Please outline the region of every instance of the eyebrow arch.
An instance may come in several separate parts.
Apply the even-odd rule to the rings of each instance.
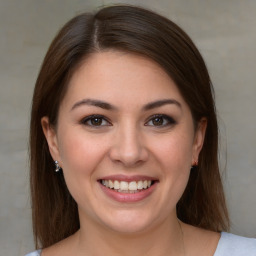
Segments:
[[[84,105],[94,106],[107,110],[117,110],[117,107],[114,106],[106,102],[100,100],[90,99],[82,99],[74,104],[71,109],[72,110],[73,110],[78,107]],[[167,104],[173,104],[181,108],[181,104],[176,100],[172,99],[165,99],[161,100],[158,100],[147,104],[142,107],[142,110],[145,111],[149,110],[163,106]]]
[[[84,99],[80,101],[79,101],[72,106],[71,110],[73,110],[78,107],[84,105],[95,106],[103,109],[110,110],[116,110],[117,108],[110,104],[106,102],[100,100],[90,99]]]
[[[143,109],[145,111],[149,110],[163,106],[167,104],[174,104],[180,108],[182,108],[181,105],[181,103],[174,99],[162,99],[164,100],[160,100],[152,102],[149,103],[144,106]]]

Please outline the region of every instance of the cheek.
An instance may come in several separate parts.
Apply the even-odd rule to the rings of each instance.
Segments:
[[[73,132],[67,133],[62,134],[61,142],[59,147],[61,160],[63,170],[66,175],[71,174],[75,177],[80,176],[87,176],[88,181],[88,175],[93,175],[93,172],[103,157],[104,157],[105,151],[102,143],[80,132]]]
[[[191,136],[189,136],[183,133],[175,133],[175,134],[168,136],[160,141],[155,142],[154,145],[155,150],[155,155],[157,155],[159,161],[164,166],[162,167],[166,170],[178,171],[176,172],[181,173],[186,170],[190,169],[192,156],[192,152],[193,148]]]
[[[172,196],[167,198],[166,204],[168,204],[172,207],[177,204],[185,189],[189,178],[191,166],[192,150],[192,141],[190,136],[184,136],[184,133],[180,134],[176,132],[175,136],[169,136],[169,138],[160,142],[156,148],[156,153],[161,170],[162,180],[166,189],[168,192],[167,194]]]
[[[92,196],[91,191],[93,191],[93,185],[95,182],[95,175],[98,166],[104,156],[106,151],[100,141],[94,138],[87,136],[82,132],[66,132],[62,134],[60,133],[62,139],[60,140],[61,142],[59,146],[61,161],[63,172],[67,186],[71,194],[77,203],[80,205],[88,204],[90,201]]]

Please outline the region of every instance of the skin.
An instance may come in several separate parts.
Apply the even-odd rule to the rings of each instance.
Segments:
[[[146,58],[131,54],[114,51],[109,51],[93,54],[77,69],[70,81],[68,90],[60,106],[57,127],[52,127],[49,123],[47,116],[42,118],[42,125],[50,150],[53,159],[58,161],[63,170],[68,189],[78,204],[81,229],[72,236],[49,248],[43,249],[43,256],[52,255],[103,255],[136,255],[184,255],[184,250],[189,251],[189,255],[213,255],[219,238],[219,234],[203,230],[184,224],[179,225],[176,214],[176,206],[187,184],[192,163],[197,160],[203,144],[207,123],[205,119],[201,120],[195,130],[190,110],[173,81],[158,64]],[[102,177],[119,174],[129,177],[135,175],[147,175],[157,181],[151,194],[142,200],[135,202],[119,202],[106,195],[99,182]],[[172,101],[146,110],[146,104],[167,99]],[[92,100],[103,101],[111,105],[111,109],[100,106],[91,105]],[[96,119],[87,119],[92,115],[102,115]],[[164,116],[154,117],[157,113]]]

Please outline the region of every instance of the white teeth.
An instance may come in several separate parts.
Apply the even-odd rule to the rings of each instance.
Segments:
[[[115,190],[119,192],[126,193],[135,193],[148,188],[152,185],[152,181],[150,180],[145,180],[127,182],[126,181],[108,180],[103,180],[101,181],[102,185]]]
[[[114,188],[114,184],[110,179],[108,182],[109,187],[108,185],[109,188]],[[107,187],[107,184],[106,185]]]
[[[128,182],[124,181],[121,181],[120,184],[120,189],[123,190],[128,190],[129,189],[129,185]]]
[[[143,189],[143,181],[138,181],[137,185],[138,187],[138,189]]]
[[[134,181],[133,181],[129,183],[129,190],[135,191],[136,189],[137,191],[137,183]]]
[[[119,182],[115,180],[114,183],[114,189],[118,190],[119,188],[120,190],[120,183]]]

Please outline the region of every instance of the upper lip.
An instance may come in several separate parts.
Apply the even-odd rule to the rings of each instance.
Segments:
[[[119,174],[117,175],[111,175],[102,177],[98,180],[108,180],[125,181],[129,182],[134,181],[140,181],[151,180],[153,181],[158,180],[157,178],[149,176],[143,175],[134,175],[130,176]]]

